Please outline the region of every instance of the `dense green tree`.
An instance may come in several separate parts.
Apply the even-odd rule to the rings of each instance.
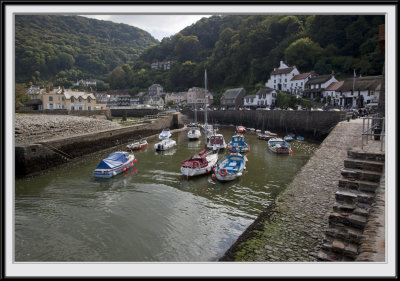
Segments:
[[[301,70],[308,71],[312,70],[315,64],[320,57],[322,53],[322,49],[319,45],[308,38],[301,38],[292,43],[285,51],[285,58],[290,64],[295,65]]]

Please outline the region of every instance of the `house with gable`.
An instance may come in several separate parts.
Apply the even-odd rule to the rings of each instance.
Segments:
[[[343,85],[344,81],[337,81],[339,82],[334,82],[329,85],[326,89],[322,91],[322,96],[326,99],[329,104],[335,106],[339,105],[339,100],[340,102],[339,95],[340,94],[337,90]]]
[[[350,78],[346,79],[342,85],[336,90],[339,94],[339,104],[342,106],[358,107],[360,108],[364,107],[369,104],[378,104],[379,97],[382,87],[382,75],[377,76],[368,76],[364,77]]]
[[[163,95],[163,87],[159,84],[152,84],[148,89],[148,95],[151,96],[159,96]]]
[[[292,78],[300,73],[295,66],[290,67],[287,65],[282,61],[280,61],[280,66],[272,71],[269,79],[265,86],[272,89],[279,90],[287,92],[290,92],[291,80]]]
[[[227,109],[233,109],[244,106],[243,105],[244,99],[246,91],[244,88],[237,88],[233,89],[229,89],[225,91],[221,98],[220,103],[221,106],[226,108]]]
[[[245,107],[256,108],[265,108],[274,107],[276,102],[277,93],[276,90],[267,88],[260,88],[258,92],[254,95],[249,95],[244,97],[244,105]]]
[[[204,88],[197,87],[193,87],[188,90],[187,95],[187,105],[193,107],[196,105],[198,107],[203,107],[206,103],[206,97],[207,99],[207,105],[209,105],[213,104],[213,96],[208,90],[206,94]]]
[[[305,88],[303,92],[303,97],[320,102],[322,98],[322,94],[326,87],[327,88],[331,83],[339,81],[334,77],[333,73],[329,75],[320,75],[312,77],[305,83]]]
[[[303,92],[304,91],[306,82],[316,74],[313,72],[308,72],[306,73],[301,73],[292,77],[290,81],[289,92],[294,95],[298,96],[302,96]]]

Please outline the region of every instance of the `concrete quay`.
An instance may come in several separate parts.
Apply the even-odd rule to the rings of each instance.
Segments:
[[[338,185],[344,165],[344,160],[348,158],[349,151],[354,152],[361,151],[362,119],[357,119],[348,121],[339,122],[322,143],[316,152],[297,174],[293,180],[287,187],[276,199],[274,203],[257,218],[218,261],[264,262],[320,262],[319,254],[330,225],[329,219],[337,200]],[[371,208],[358,249],[349,249],[358,252],[358,261],[384,261],[385,245],[385,178],[384,172],[373,204]],[[381,141],[369,140],[368,144],[363,146],[363,152],[381,153]],[[334,246],[341,245],[335,241]]]

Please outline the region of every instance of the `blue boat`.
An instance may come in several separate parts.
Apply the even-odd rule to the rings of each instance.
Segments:
[[[237,153],[235,152],[239,152],[241,153],[250,151],[250,148],[246,141],[244,136],[239,134],[237,135],[232,136],[232,140],[230,142],[228,146],[228,149],[232,152]]]
[[[293,137],[289,135],[288,135],[284,137],[284,140],[288,142],[292,141],[293,139]]]
[[[297,136],[296,139],[302,141],[304,140],[304,137],[300,136]]]
[[[273,152],[279,154],[292,154],[292,151],[289,143],[284,140],[280,138],[273,138],[275,139],[270,139],[268,142],[268,148]]]
[[[213,178],[215,178],[219,180],[220,181],[230,181],[235,179],[243,175],[243,173],[246,167],[247,158],[239,153],[232,153],[232,154],[228,156],[223,159],[215,166]]]
[[[130,154],[127,152],[116,152],[109,154],[109,156],[101,161],[97,167],[94,171],[94,177],[101,178],[110,178],[127,170],[135,164],[136,160],[134,154]]]

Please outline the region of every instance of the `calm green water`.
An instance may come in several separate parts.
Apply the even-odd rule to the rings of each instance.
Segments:
[[[204,140],[187,141],[187,131],[173,133],[173,137],[177,142],[177,146],[169,151],[159,153],[152,150],[157,138],[148,138],[149,146],[146,150],[134,153],[138,161],[132,169],[113,178],[100,180],[93,178],[93,171],[101,159],[122,146],[92,154],[77,161],[44,173],[44,175],[16,180],[15,193],[15,261],[71,261],[138,262],[142,261],[159,262],[205,262],[218,260],[240,235],[286,186],[318,147],[317,143],[292,141],[293,155],[276,155],[266,149],[267,145],[266,141],[258,140],[254,132],[246,135],[251,148],[248,158],[247,171],[239,180],[221,184],[211,178],[211,174],[188,180],[180,174],[180,162],[204,148]],[[228,143],[233,135],[233,127],[227,127],[220,130]],[[228,153],[220,153],[220,159]]]

